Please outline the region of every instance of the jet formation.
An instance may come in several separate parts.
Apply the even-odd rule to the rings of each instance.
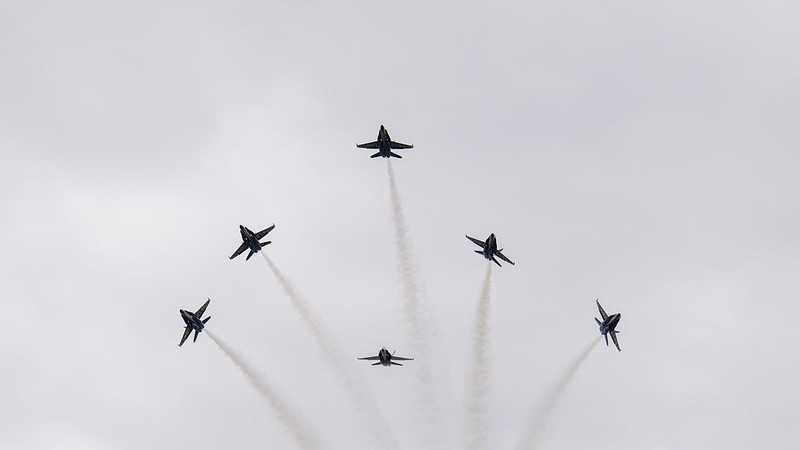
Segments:
[[[246,250],[249,249],[249,253],[246,258],[248,261],[252,255],[260,251],[265,246],[271,243],[272,241],[258,242],[263,238],[271,231],[275,228],[274,224],[265,229],[255,233],[248,228],[242,225],[239,225],[240,234],[243,242],[229,258],[232,260]]]
[[[381,348],[377,356],[363,357],[356,359],[360,360],[379,361],[370,365],[375,366],[380,365],[387,366],[394,365],[399,366],[403,366],[403,364],[396,363],[395,360],[400,361],[404,361],[413,360],[413,358],[407,358],[403,357],[395,356],[390,352],[384,348]]]
[[[209,321],[210,316],[204,319],[202,317],[206,309],[210,302],[210,297],[195,313],[181,309],[179,310],[181,317],[185,324],[185,329],[178,347],[182,346],[193,330],[195,332],[193,342],[196,342],[199,333],[205,328],[205,324]]]
[[[405,144],[393,141],[391,139],[387,131],[383,125],[381,125],[379,131],[376,141],[357,145],[358,148],[369,149],[377,149],[379,151],[369,157],[374,158],[379,157],[388,158],[392,157],[397,158],[401,158],[403,157],[391,151],[394,149],[409,149],[413,148],[413,145]]]
[[[502,267],[495,257],[495,256],[512,265],[516,264],[502,254],[502,249],[497,249],[497,242],[495,234],[491,233],[484,242],[480,240],[466,235],[467,239],[471,241],[482,248],[482,250],[475,250],[475,253],[481,254],[488,260],[495,262],[498,266]]]
[[[595,321],[599,327],[601,333],[608,347],[608,335],[610,334],[614,344],[619,351],[621,351],[616,335],[620,332],[615,329],[621,318],[621,314],[619,313],[608,315],[600,304],[598,299],[595,299],[602,319],[602,321],[595,317]]]
[[[274,224],[256,233],[241,224],[239,227],[242,243],[228,259],[232,260],[247,250],[249,250],[246,260],[250,259],[253,255],[261,250],[272,241],[260,242],[263,238],[275,228]],[[358,148],[379,150],[371,158],[381,157],[386,158],[403,158],[391,150],[414,148],[412,145],[392,141],[385,127],[381,124],[376,141],[357,145]],[[210,302],[209,298],[195,313],[181,309],[180,313],[185,325],[185,330],[178,346],[182,346],[193,330],[194,334],[194,343],[210,317],[203,319],[203,315]],[[502,267],[497,258],[512,265],[516,264],[502,253],[503,249],[498,249],[497,238],[493,232],[483,241],[467,235],[465,236],[482,249],[474,251],[487,259]],[[600,304],[595,298],[602,320],[595,318],[601,334],[605,339],[607,347],[609,343],[609,334],[618,351],[621,351],[616,335],[620,333],[616,329],[621,317],[620,313],[608,315]],[[360,360],[376,361],[372,366],[382,365],[387,367],[392,365],[403,366],[395,361],[406,361],[414,359],[396,356],[382,347],[376,356],[356,358]]]

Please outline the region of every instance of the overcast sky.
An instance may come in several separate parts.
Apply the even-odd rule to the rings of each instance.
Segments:
[[[210,296],[211,327],[253,363],[319,432],[329,449],[369,449],[367,430],[263,260],[226,259],[240,243],[238,224],[260,229],[276,223],[268,253],[317,311],[353,359],[387,347],[407,356],[417,352],[403,322],[385,163],[353,145],[373,140],[383,123],[395,140],[416,145],[393,163],[425,290],[424,300],[436,319],[436,367],[450,448],[458,448],[472,324],[485,264],[463,234],[483,237],[495,231],[506,255],[518,263],[496,271],[492,293],[492,449],[513,447],[535,402],[596,333],[594,296],[611,312],[621,312],[621,353],[604,345],[593,350],[551,418],[545,446],[554,449],[795,449],[800,391],[798,268],[798,117],[800,113],[799,8],[784,1],[439,2],[97,1],[8,1],[0,7],[0,284],[3,298],[0,325],[0,448],[27,450],[242,449],[295,448],[292,440],[243,377],[205,335],[179,349],[180,308],[196,309]],[[377,369],[353,361],[405,449],[417,448],[420,416],[414,396],[416,366]]]

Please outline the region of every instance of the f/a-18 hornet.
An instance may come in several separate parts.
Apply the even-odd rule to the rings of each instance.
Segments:
[[[615,329],[621,318],[621,314],[617,313],[610,315],[606,314],[598,299],[595,299],[602,319],[602,321],[596,318],[595,320],[599,327],[601,334],[605,337],[605,341],[608,347],[608,335],[610,334],[614,344],[619,351],[621,351],[616,335],[620,332]]]
[[[260,251],[265,246],[271,243],[272,241],[258,242],[263,238],[271,231],[275,228],[275,224],[261,231],[255,233],[243,225],[239,225],[240,232],[243,243],[239,247],[229,258],[232,260],[246,250],[249,249],[249,253],[246,258],[248,261],[252,255]]]
[[[475,250],[476,253],[481,254],[488,260],[495,262],[498,266],[502,265],[496,260],[495,256],[508,263],[513,265],[516,264],[502,254],[502,249],[497,249],[497,241],[494,232],[487,237],[488,238],[484,241],[468,236],[465,236],[471,241],[482,248],[482,250]]]
[[[371,149],[378,149],[378,152],[370,156],[372,158],[380,157],[387,158],[393,157],[397,158],[401,158],[403,157],[391,151],[393,149],[409,149],[413,148],[413,145],[405,144],[392,141],[387,131],[383,125],[381,125],[379,131],[378,136],[376,141],[357,145],[358,148]]]
[[[387,366],[393,365],[402,366],[403,364],[396,363],[394,360],[404,361],[413,360],[413,358],[408,358],[395,356],[387,350],[385,348],[381,348],[377,356],[366,357],[358,358],[356,359],[362,360],[379,361],[371,365],[374,366],[380,365]]]
[[[182,309],[180,310],[181,317],[185,323],[185,329],[182,337],[180,341],[179,346],[183,344],[191,333],[193,331],[195,332],[193,342],[196,342],[198,335],[204,328],[210,317],[210,316],[204,319],[201,318],[210,302],[210,298],[194,313]]]

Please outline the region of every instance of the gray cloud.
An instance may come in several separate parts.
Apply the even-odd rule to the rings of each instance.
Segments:
[[[434,368],[441,366],[442,417],[463,417],[461,374],[467,366],[474,299],[483,266],[462,235],[494,232],[518,265],[497,270],[492,283],[493,381],[490,414],[491,446],[512,448],[534,403],[594,332],[592,297],[623,313],[620,355],[601,346],[589,356],[551,417],[546,445],[555,448],[792,448],[798,396],[794,285],[798,268],[797,159],[797,7],[776,2],[575,2],[547,4],[437,2],[305,4],[180,2],[9,2],[0,17],[0,186],[3,310],[0,345],[3,356],[0,447],[26,450],[62,448],[133,449],[292,448],[292,441],[207,338],[177,350],[181,327],[177,309],[197,307],[209,295],[215,329],[242,349],[322,436],[339,447],[366,448],[365,432],[343,409],[353,407],[334,377],[322,370],[314,341],[260,264],[226,260],[238,243],[237,225],[277,225],[270,250],[353,358],[385,346],[417,352],[403,322],[384,165],[352,147],[373,137],[382,122],[396,139],[416,145],[395,168],[436,328]],[[414,394],[420,364],[396,370],[359,366],[404,449],[417,442],[419,407]]]

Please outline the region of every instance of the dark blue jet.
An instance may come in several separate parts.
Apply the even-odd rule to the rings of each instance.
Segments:
[[[412,358],[408,358],[400,357],[392,355],[389,351],[384,348],[381,348],[377,356],[357,358],[359,360],[364,360],[379,361],[371,365],[374,366],[381,365],[386,366],[395,365],[400,366],[404,365],[395,362],[392,360],[406,361],[414,359]]]
[[[370,156],[372,158],[380,157],[387,158],[393,157],[397,158],[401,158],[403,157],[392,152],[391,149],[409,149],[413,148],[413,145],[405,144],[392,141],[387,131],[383,125],[381,125],[379,131],[378,136],[376,141],[357,145],[358,148],[371,149],[378,149],[378,152]]]
[[[467,235],[466,237],[474,243],[482,248],[482,250],[475,250],[476,253],[481,254],[487,259],[493,261],[499,266],[502,266],[495,258],[495,256],[508,263],[513,265],[516,264],[502,254],[502,249],[497,249],[497,241],[494,233],[491,233],[485,241],[474,238]]]
[[[197,336],[204,328],[210,317],[203,319],[201,318],[210,302],[210,298],[194,313],[181,309],[180,311],[181,317],[185,323],[185,329],[179,345],[181,347],[193,330],[195,332],[193,342],[196,342]]]
[[[608,338],[609,333],[618,351],[621,351],[616,336],[620,331],[616,331],[616,327],[621,318],[621,314],[617,313],[610,315],[606,314],[598,299],[595,299],[602,319],[602,321],[596,318],[595,320],[599,327],[601,334],[605,337],[605,341],[608,346]]]
[[[259,241],[275,228],[275,224],[257,233],[255,233],[243,225],[239,225],[240,232],[243,242],[237,250],[231,255],[229,259],[233,259],[249,248],[250,251],[245,260],[249,260],[252,255],[260,251],[265,246],[271,243],[271,241],[267,241],[262,243]]]

